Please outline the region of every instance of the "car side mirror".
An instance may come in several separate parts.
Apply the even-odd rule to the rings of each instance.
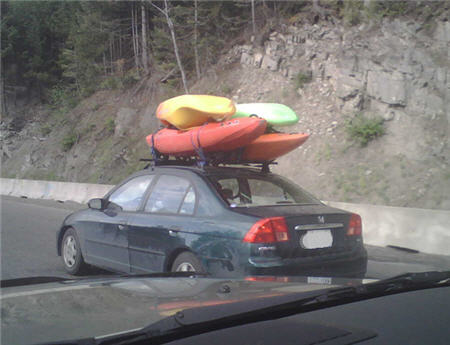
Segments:
[[[105,208],[106,204],[106,200],[99,198],[95,198],[88,201],[88,207],[92,209],[101,210],[102,210]]]

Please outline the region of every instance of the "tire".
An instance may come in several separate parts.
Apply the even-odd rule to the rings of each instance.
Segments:
[[[173,272],[195,272],[204,273],[206,272],[202,264],[198,258],[192,253],[187,251],[183,252],[177,256],[172,265],[171,270]]]
[[[72,275],[79,275],[85,272],[87,268],[87,266],[83,258],[79,241],[76,232],[73,228],[69,228],[64,234],[63,239],[61,243],[61,255],[65,270]]]

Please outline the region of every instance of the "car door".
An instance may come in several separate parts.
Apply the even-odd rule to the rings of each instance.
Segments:
[[[102,211],[97,211],[97,225],[85,233],[86,254],[89,262],[95,265],[121,272],[130,272],[130,266],[128,248],[128,227],[127,223],[130,216],[136,212],[141,206],[145,194],[153,178],[153,175],[143,175],[131,179],[116,189],[108,198],[108,205],[106,209]]]
[[[153,272],[161,272],[165,270],[164,265],[167,257],[175,248],[186,247],[184,238],[180,235],[180,231],[184,230],[189,223],[189,220],[195,212],[196,198],[195,190],[193,185],[187,178],[174,175],[165,174],[160,176],[152,188],[149,197],[142,210],[128,219],[129,229],[129,250],[131,271],[136,273]]]

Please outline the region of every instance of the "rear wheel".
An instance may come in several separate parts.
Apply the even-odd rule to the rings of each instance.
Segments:
[[[63,239],[61,243],[61,249],[62,259],[64,264],[65,270],[69,273],[73,275],[80,275],[86,270],[87,266],[83,258],[78,238],[76,232],[73,228],[69,228],[64,234]]]
[[[198,258],[192,253],[190,252],[183,252],[177,256],[172,265],[171,271],[174,272],[201,272],[201,273],[205,272],[205,270],[202,264]]]

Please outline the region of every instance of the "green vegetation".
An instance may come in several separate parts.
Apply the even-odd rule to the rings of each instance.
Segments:
[[[106,119],[104,126],[108,132],[109,133],[114,133],[115,129],[115,123],[114,119],[110,117]]]
[[[351,119],[347,121],[345,129],[346,129],[347,134],[351,140],[358,142],[361,146],[365,146],[372,140],[383,135],[385,133],[385,129],[383,125],[384,121],[381,117],[367,117],[360,113]]]
[[[351,26],[359,24],[361,22],[363,14],[364,5],[363,1],[355,0],[348,0],[343,2],[343,6],[341,10],[341,13],[344,23]]]
[[[226,84],[225,83],[222,87],[222,93],[225,95],[230,95],[233,90],[233,89],[230,85]]]
[[[295,85],[295,89],[303,88],[305,85],[306,84],[311,82],[312,80],[312,72],[310,71],[301,71],[295,76],[294,81]]]
[[[317,153],[315,158],[316,158],[317,163],[319,163],[323,160],[328,161],[330,161],[331,158],[333,153],[332,150],[331,145],[328,143],[326,143],[322,145],[320,149]]]
[[[22,177],[22,178],[34,180],[38,180],[57,181],[63,181],[63,180],[60,176],[59,177],[55,171],[43,169],[37,169],[29,171]]]
[[[78,140],[79,135],[76,133],[69,133],[71,134],[68,134],[62,139],[61,143],[63,151],[67,152],[68,151],[71,149]]]
[[[46,123],[42,125],[40,129],[42,137],[43,136],[47,136],[52,130],[52,126],[50,124]]]
[[[335,192],[339,194],[339,198],[344,201],[353,202],[357,200],[358,196],[362,197],[374,193],[383,201],[387,201],[386,191],[388,190],[389,184],[379,172],[370,170],[372,169],[367,166],[359,165],[346,172],[342,172],[334,175],[334,180]]]

